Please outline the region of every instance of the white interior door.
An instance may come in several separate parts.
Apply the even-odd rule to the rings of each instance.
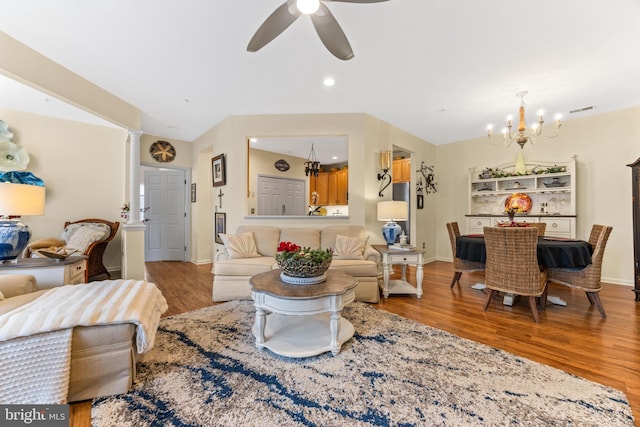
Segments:
[[[257,215],[274,215],[297,216],[305,215],[305,181],[296,179],[288,179],[259,175],[257,179]]]
[[[185,172],[181,170],[145,170],[144,175],[144,206],[149,208],[145,213],[146,228],[145,233],[145,261],[165,261],[176,260],[183,261],[186,257],[186,248],[185,231],[187,218],[185,204],[186,185]]]

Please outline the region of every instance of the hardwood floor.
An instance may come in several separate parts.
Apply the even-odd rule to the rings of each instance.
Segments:
[[[635,303],[631,287],[606,284],[601,292],[601,299],[608,316],[603,320],[595,308],[591,307],[584,293],[554,284],[550,285],[549,294],[560,296],[569,304],[565,307],[548,304],[546,310],[540,313],[540,324],[535,324],[526,300],[517,300],[513,306],[505,306],[498,300],[492,302],[487,312],[482,310],[486,295],[470,286],[483,280],[483,273],[462,274],[461,285],[450,289],[449,284],[453,276],[452,263],[434,262],[425,266],[423,285],[424,293],[420,301],[412,295],[392,295],[374,306],[469,339],[486,344],[618,389],[627,394],[638,426],[640,415],[640,303]],[[210,264],[197,266],[190,263],[176,262],[146,263],[148,280],[156,283],[167,299],[169,308],[164,316],[176,314],[212,305],[211,298],[212,273]],[[71,404],[71,426],[90,426],[90,401]],[[409,281],[415,284],[415,270],[409,268]]]

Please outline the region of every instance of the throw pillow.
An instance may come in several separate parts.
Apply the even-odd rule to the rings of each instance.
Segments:
[[[254,237],[252,232],[245,232],[247,233],[231,234],[226,234],[220,233],[220,236],[229,255],[229,259],[253,258],[262,256],[257,251]]]
[[[336,242],[334,250],[334,259],[356,260],[360,260],[364,259],[363,253],[369,237],[352,237],[341,235],[336,235]]]
[[[109,235],[102,229],[88,225],[80,227],[71,235],[66,243],[67,249],[76,249],[83,254],[87,248],[91,243],[105,239]]]

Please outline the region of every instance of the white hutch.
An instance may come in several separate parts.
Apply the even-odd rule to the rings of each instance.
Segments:
[[[494,226],[500,222],[508,220],[505,205],[506,200],[515,193],[523,193],[531,199],[532,206],[529,212],[517,214],[515,220],[525,222],[547,222],[545,235],[559,237],[576,238],[576,168],[575,155],[572,160],[565,162],[527,162],[525,175],[514,173],[515,164],[505,164],[492,168],[479,169],[473,168],[469,170],[468,185],[467,233],[482,233],[485,226]]]

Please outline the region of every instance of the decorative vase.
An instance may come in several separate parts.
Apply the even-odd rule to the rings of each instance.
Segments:
[[[5,220],[0,220],[0,261],[10,261],[15,262],[27,245],[31,236],[31,232],[28,226],[16,219],[9,219]]]
[[[403,230],[400,225],[393,221],[390,221],[382,226],[382,234],[386,242],[390,245],[394,244],[397,238]]]

